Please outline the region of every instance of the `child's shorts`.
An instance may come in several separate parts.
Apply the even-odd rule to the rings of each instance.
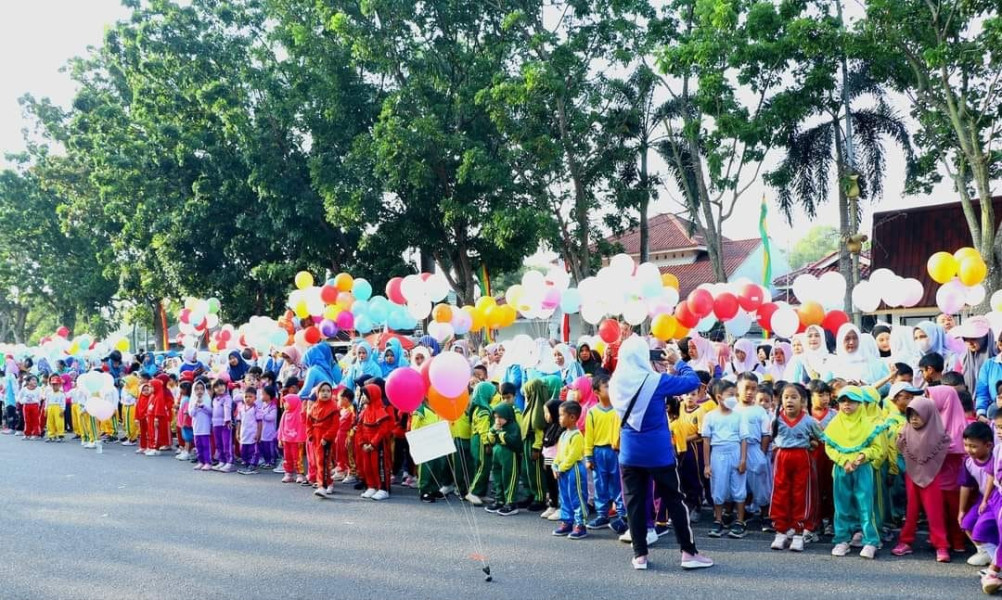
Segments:
[[[746,487],[747,479],[747,474],[738,473],[738,465],[740,461],[740,446],[736,444],[712,446],[710,460],[711,472],[710,483],[712,499],[715,505],[720,505],[729,501],[744,502],[747,495]]]
[[[997,520],[1002,504],[1002,496],[997,493],[993,493],[984,512],[979,514],[978,510],[980,503],[979,497],[965,515],[961,524],[961,528],[970,534],[971,539],[976,543],[998,544],[999,534]]]
[[[772,485],[773,481],[771,464],[767,459],[758,444],[749,443],[746,475],[748,491],[752,494],[754,502],[758,505],[763,506],[769,504],[772,494]]]
[[[193,427],[182,427],[182,439],[187,443],[193,443],[194,441]]]

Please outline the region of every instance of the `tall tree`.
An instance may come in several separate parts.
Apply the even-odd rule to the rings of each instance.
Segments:
[[[1002,283],[1002,230],[996,227],[992,183],[999,178],[1002,156],[997,145],[1002,128],[1002,18],[995,0],[871,0],[867,5],[866,19],[859,26],[869,44],[865,51],[884,60],[879,63],[891,86],[909,97],[912,115],[920,126],[916,141],[922,151],[921,163],[931,172],[938,166],[948,174],[960,198],[973,244],[989,266],[990,289],[998,289]]]

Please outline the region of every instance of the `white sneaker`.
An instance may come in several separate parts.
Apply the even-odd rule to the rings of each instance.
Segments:
[[[102,442],[98,442],[95,447],[97,455],[98,454],[103,454],[103,444]]]
[[[146,450],[141,447],[135,451],[135,454],[145,454]],[[87,445],[88,444],[84,443],[84,447],[87,447]]]
[[[349,485],[357,483],[358,481],[357,477],[354,476],[349,474],[341,481],[342,484]]]
[[[990,555],[984,545],[978,545],[977,547],[978,551],[967,560],[967,564],[973,566],[982,567],[990,565],[992,561],[992,555]]]
[[[326,488],[319,488],[313,493],[322,498],[329,499],[333,498],[333,492]]]
[[[148,450],[145,452],[145,456],[158,456],[161,452],[157,450]]]
[[[629,544],[632,543],[632,538],[631,533],[628,529],[627,531],[618,537],[619,541],[625,543]]]
[[[540,514],[540,518],[545,519],[552,515],[555,511],[554,507],[549,507]]]
[[[483,500],[471,492],[464,497],[471,504],[475,506],[479,506],[483,505]]]
[[[794,552],[802,552],[804,549],[804,545],[805,541],[803,536],[799,535],[795,535],[792,539],[789,549]]]
[[[842,542],[834,546],[831,552],[832,555],[838,557],[843,557],[847,555],[850,551],[850,543]]]
[[[176,455],[176,459],[180,461],[186,461],[190,459],[190,454],[187,452],[182,452]]]
[[[94,449],[96,448],[96,444],[93,442],[89,442],[83,446],[85,447],[83,448],[90,449]]]
[[[333,484],[331,484],[327,489],[328,494],[332,495],[335,493]]]
[[[372,500],[377,501],[388,499],[390,495],[387,491],[380,489],[374,493],[371,497]]]
[[[560,521],[561,519],[561,512],[559,508],[553,508],[554,512],[548,517],[546,518],[550,521]]]
[[[785,533],[776,533],[774,539],[774,540],[770,546],[772,550],[782,550],[786,547],[787,537]]]
[[[648,566],[647,556],[641,557],[634,557],[631,562],[632,565],[635,570],[647,570]]]
[[[361,495],[362,498],[371,499],[376,493],[376,489],[372,488],[367,488]]]
[[[130,441],[126,440],[128,441],[122,442],[123,447],[124,446],[132,446],[136,445],[136,442]]]
[[[870,545],[866,545],[860,552],[860,557],[868,559],[874,559],[877,550],[876,546]]]
[[[455,493],[456,487],[452,485],[448,485],[440,487],[439,492],[444,496]]]
[[[655,529],[652,528],[647,530],[647,536],[646,538],[648,546],[652,546],[658,541],[659,537]]]
[[[856,532],[851,539],[850,546],[854,548],[859,548],[863,547],[863,537],[861,532]]]
[[[699,523],[700,519],[700,511],[695,509],[690,511],[689,516],[690,523]]]

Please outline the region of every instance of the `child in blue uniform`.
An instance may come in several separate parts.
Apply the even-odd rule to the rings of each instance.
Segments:
[[[584,455],[584,437],[577,428],[577,422],[581,414],[581,406],[577,402],[568,401],[561,404],[559,410],[559,423],[565,430],[558,443],[557,456],[552,467],[558,482],[560,493],[561,526],[552,532],[556,536],[567,536],[571,539],[584,539],[588,534],[585,524],[587,505],[587,479]]]

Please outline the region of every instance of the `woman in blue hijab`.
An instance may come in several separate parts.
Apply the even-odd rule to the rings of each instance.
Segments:
[[[349,389],[354,390],[357,380],[365,377],[380,378],[383,376],[383,372],[370,344],[362,339],[355,347],[355,356],[350,368],[344,385]]]
[[[387,377],[391,372],[399,368],[409,366],[409,363],[404,356],[403,348],[399,340],[394,337],[388,340],[381,365],[383,378]]]
[[[231,382],[235,383],[242,380],[249,369],[249,367],[239,351],[233,350],[228,355],[228,362],[227,371]]]
[[[433,357],[437,355],[441,352],[441,347],[438,341],[430,335],[425,335],[418,340],[418,345],[427,347],[430,351]]]
[[[335,361],[330,346],[325,343],[318,343],[307,350],[302,360],[302,364],[306,371],[305,380],[299,394],[301,399],[309,399],[315,387],[323,383],[327,383],[333,386],[338,385],[342,378],[342,371]]]

